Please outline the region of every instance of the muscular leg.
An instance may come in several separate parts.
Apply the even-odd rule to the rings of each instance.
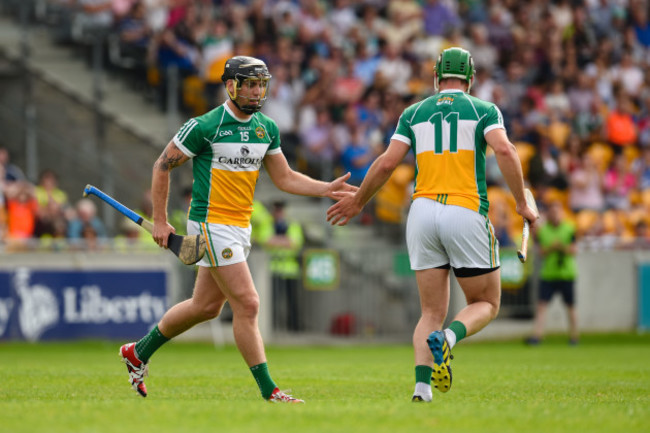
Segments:
[[[489,273],[473,277],[457,278],[458,281],[466,297],[467,305],[455,316],[454,321],[460,321],[465,325],[467,332],[467,336],[473,335],[482,329],[492,320],[497,316],[499,310],[500,304],[501,289],[500,284],[500,270],[498,269]]]
[[[211,276],[210,268],[200,266],[199,269],[192,298],[179,303],[174,306],[165,313],[158,326],[161,333],[166,337],[170,339],[186,331],[197,324],[214,318],[218,316],[226,300],[226,298],[215,279]]]
[[[235,341],[239,350],[249,367],[265,363],[266,359],[262,338],[258,327],[259,297],[254,285],[247,262],[242,262],[235,264],[221,267],[209,268],[212,276],[228,300],[233,312],[233,330]]]
[[[431,352],[426,341],[429,335],[432,331],[441,329],[443,323],[446,316],[449,303],[450,293],[449,270],[445,269],[435,269],[429,269],[416,271],[416,278],[419,292],[421,308],[421,317],[416,326],[413,336],[413,341],[415,361],[415,365],[431,365],[433,361]]]

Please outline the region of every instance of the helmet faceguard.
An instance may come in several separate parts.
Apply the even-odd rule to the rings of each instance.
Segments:
[[[437,77],[435,81],[436,91],[441,80],[448,78],[456,78],[467,82],[468,87],[466,92],[469,92],[474,78],[475,71],[473,59],[469,51],[458,47],[453,47],[443,50],[440,54],[436,63],[436,71]]]
[[[228,80],[234,80],[235,84],[233,92],[226,88],[229,97],[238,109],[247,114],[252,114],[259,111],[266,100],[271,76],[265,63],[261,60],[252,57],[244,56],[237,56],[227,60],[222,77],[222,81],[226,84]],[[244,96],[239,93],[242,87],[260,85],[261,89],[259,97]],[[238,97],[245,101],[241,104],[237,102]]]

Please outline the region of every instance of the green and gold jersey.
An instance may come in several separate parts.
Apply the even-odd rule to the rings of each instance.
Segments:
[[[501,112],[493,103],[484,101],[459,90],[445,90],[409,107],[402,113],[395,133],[392,138],[410,145],[416,157],[416,180],[413,198],[426,197],[447,204],[465,207],[487,216],[489,206],[485,176],[486,133],[497,128],[505,129]]]
[[[193,159],[193,183],[189,219],[194,221],[249,227],[255,188],[264,155],[281,153],[279,131],[275,122],[262,113],[254,113],[248,121],[242,121],[236,117],[226,103],[203,115],[189,120],[184,124],[173,138],[173,142],[184,154]]]

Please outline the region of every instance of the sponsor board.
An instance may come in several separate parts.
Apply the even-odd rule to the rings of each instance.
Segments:
[[[131,272],[127,271],[49,271],[19,268],[14,271],[0,271],[0,340],[26,340],[31,341],[94,338],[124,339],[140,337],[151,329],[160,319],[166,310],[166,275],[164,271]]]

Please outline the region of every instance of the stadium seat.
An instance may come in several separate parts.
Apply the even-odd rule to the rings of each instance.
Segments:
[[[623,153],[625,156],[628,167],[632,164],[639,158],[641,153],[639,148],[636,146],[626,146],[623,151]]]
[[[555,146],[559,149],[564,149],[571,133],[571,128],[569,124],[560,120],[555,119],[551,122],[546,129],[547,131],[548,137]]]
[[[530,159],[535,155],[536,149],[534,145],[528,142],[519,141],[514,143],[520,160],[521,160],[522,169],[524,178],[528,177]]]
[[[593,158],[597,165],[601,174],[605,172],[609,166],[614,154],[612,147],[608,144],[604,142],[594,142],[588,147],[587,152]]]
[[[581,210],[575,215],[576,229],[577,233],[579,237],[584,235],[590,231],[598,221],[600,217],[599,213],[595,211],[591,210]]]

